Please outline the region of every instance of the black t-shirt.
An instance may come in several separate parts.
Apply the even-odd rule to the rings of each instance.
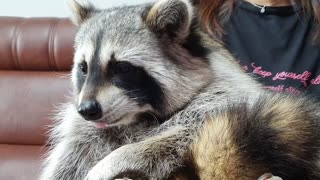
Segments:
[[[306,17],[300,14],[301,8],[289,6],[283,7],[266,7],[264,13],[261,13],[261,8],[255,6],[250,3],[243,1],[237,1],[233,12],[230,19],[225,25],[225,34],[223,38],[225,45],[237,59],[247,72],[255,74],[260,82],[264,84],[265,88],[275,91],[298,93],[306,92],[306,94],[314,95],[316,98],[320,98],[320,42],[314,41],[313,36],[316,29],[316,25],[311,17]]]

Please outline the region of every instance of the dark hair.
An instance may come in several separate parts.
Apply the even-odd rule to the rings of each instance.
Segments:
[[[223,34],[223,23],[228,20],[233,9],[235,0],[197,0],[197,4],[199,8],[200,18],[204,29],[211,35],[220,38]],[[290,0],[292,4],[296,4],[301,5],[304,14],[312,16],[318,28],[314,35],[315,39],[320,38],[320,0]]]

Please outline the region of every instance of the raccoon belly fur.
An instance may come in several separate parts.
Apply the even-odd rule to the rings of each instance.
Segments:
[[[188,155],[186,157],[185,166],[173,173],[171,179],[183,180],[184,179],[195,179],[208,180],[212,179],[221,180],[249,180],[258,179],[263,173],[271,173],[285,180],[302,179],[320,179],[320,161],[319,157],[320,144],[319,105],[309,100],[292,96],[279,94],[277,95],[268,95],[260,97],[253,105],[249,105],[245,100],[236,105],[232,104],[227,108],[214,117],[208,117],[204,125],[190,147]]]

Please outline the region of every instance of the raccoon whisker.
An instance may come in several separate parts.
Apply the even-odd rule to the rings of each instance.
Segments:
[[[111,120],[116,119],[119,119],[117,118],[113,118],[118,116],[117,115],[118,109],[115,110],[114,109],[112,113],[108,113],[108,115],[102,118],[105,119],[113,119]]]
[[[134,92],[141,91],[141,89],[133,89],[135,90],[126,91],[126,93],[130,93]]]
[[[141,98],[145,98],[147,96],[140,96],[138,97],[131,97],[130,99],[134,101],[141,102],[142,104],[143,100],[142,102]]]
[[[126,115],[127,117],[128,113],[125,113],[121,115],[116,118],[112,118],[112,121],[108,121],[108,123],[113,124],[117,123],[118,122],[122,120],[120,119],[123,119]]]
[[[120,108],[115,108],[117,109],[113,109],[107,114],[109,115],[103,118],[113,117],[116,117],[117,116],[116,113],[120,111],[117,110]],[[127,102],[123,100],[121,101],[117,101],[117,104],[112,104],[112,107],[122,107],[126,105],[127,103]],[[126,112],[125,114],[127,114]]]
[[[155,120],[158,122],[159,122],[159,120],[155,114],[149,111],[147,111],[144,113],[151,115],[154,119]]]
[[[112,102],[112,104],[110,104],[110,107],[121,107],[124,102],[125,104],[125,99],[120,99],[121,97],[117,98],[114,98],[114,100],[110,102]],[[114,114],[114,111],[117,111],[117,109],[113,109],[107,114]]]

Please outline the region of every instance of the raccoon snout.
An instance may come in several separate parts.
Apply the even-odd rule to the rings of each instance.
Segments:
[[[102,116],[102,111],[100,106],[98,102],[94,100],[95,101],[85,101],[81,103],[78,107],[78,113],[86,120],[90,121],[94,121],[100,119]]]

